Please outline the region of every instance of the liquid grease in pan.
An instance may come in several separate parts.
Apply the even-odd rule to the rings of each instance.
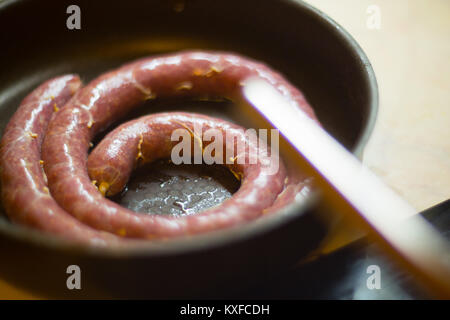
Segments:
[[[226,169],[218,165],[174,165],[166,161],[162,160],[138,169],[121,194],[111,198],[123,206],[128,208],[136,212],[156,214],[169,214],[177,216],[187,215],[196,213],[219,204],[231,197],[234,192],[236,192],[240,184],[234,176]]]

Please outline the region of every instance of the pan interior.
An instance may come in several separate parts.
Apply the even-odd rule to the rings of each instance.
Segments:
[[[121,2],[91,1],[78,1],[82,14],[82,30],[67,30],[66,25],[66,9],[72,2],[43,0],[39,1],[20,1],[0,11],[0,29],[10,31],[0,33],[0,42],[2,46],[0,64],[0,129],[1,133],[24,97],[40,83],[48,78],[66,73],[78,73],[85,84],[102,73],[138,58],[189,49],[231,51],[262,61],[281,73],[304,93],[324,127],[350,150],[356,147],[360,138],[367,130],[372,109],[371,90],[366,70],[355,50],[340,33],[339,29],[307,10],[299,10],[295,1],[270,1],[248,0],[211,1],[203,0],[185,1],[181,11],[174,1],[129,1],[125,7]],[[237,107],[227,102],[169,102],[156,102],[143,108],[144,113],[181,110],[199,112],[229,120],[248,127],[248,123],[244,123]],[[247,19],[251,12],[252,20]]]

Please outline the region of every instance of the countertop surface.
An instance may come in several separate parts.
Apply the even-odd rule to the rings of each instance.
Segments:
[[[380,97],[379,113],[374,131],[364,153],[363,162],[391,187],[418,210],[422,210],[450,198],[450,63],[450,2],[446,0],[398,0],[394,1],[382,0],[308,0],[307,2],[326,13],[345,28],[357,41],[366,53],[373,66],[378,82]]]
[[[380,107],[375,129],[363,156],[363,162],[385,182],[419,211],[423,210],[450,198],[450,86],[450,44],[449,40],[450,28],[450,0],[398,0],[394,1],[382,0],[308,0],[307,2],[326,13],[345,28],[359,43],[368,56],[376,73],[380,95]],[[33,294],[15,287],[0,278],[0,298],[19,299],[40,298]],[[328,252],[348,241],[341,238],[329,245]]]

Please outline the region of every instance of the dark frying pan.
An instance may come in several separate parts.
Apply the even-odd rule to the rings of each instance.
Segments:
[[[305,93],[325,128],[354,153],[360,155],[374,124],[378,100],[375,76],[367,58],[358,45],[342,28],[324,14],[300,1],[229,0],[225,1],[192,0],[180,1],[28,1],[0,1],[0,106],[2,130],[24,96],[45,79],[63,73],[79,73],[85,83],[102,72],[138,57],[190,48],[230,50],[264,61],[283,74]],[[0,216],[0,248],[3,258],[0,264],[0,276],[13,284],[50,297],[179,297],[213,297],[229,295],[290,265],[318,246],[327,232],[327,226],[315,213],[318,199],[317,195],[305,203],[239,227],[190,238],[176,240],[128,251],[80,247],[20,226],[11,224],[4,216]],[[219,103],[202,105],[167,102],[150,107],[153,111],[182,108],[214,114],[240,122],[235,109]],[[73,264],[79,265],[82,271],[82,290],[67,290],[66,285],[66,267]],[[66,7],[76,3],[81,9],[81,30],[67,30],[66,25]],[[150,112],[148,107],[140,112]]]

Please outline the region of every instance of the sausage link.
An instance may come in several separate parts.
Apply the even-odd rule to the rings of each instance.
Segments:
[[[172,149],[177,142],[171,141],[171,133],[177,129],[186,129],[197,134],[199,141],[192,137],[192,144],[200,143],[199,148],[206,150],[212,141],[201,140],[209,129],[213,129],[221,136],[219,141],[227,142],[227,135],[237,139],[230,153],[238,156],[232,159],[226,159],[228,145],[224,143],[221,149],[216,149],[217,155],[220,159],[220,163],[225,164],[237,175],[242,177],[242,184],[238,191],[229,199],[218,206],[200,213],[182,218],[178,217],[164,217],[157,220],[143,218],[139,224],[129,223],[126,214],[120,216],[114,215],[115,219],[123,217],[119,224],[123,233],[133,236],[138,236],[143,233],[154,236],[165,236],[173,230],[164,230],[160,220],[167,220],[179,225],[177,231],[181,234],[189,234],[208,231],[232,225],[255,218],[273,203],[283,188],[286,175],[284,167],[276,155],[270,155],[266,147],[256,140],[247,139],[243,128],[223,120],[197,114],[176,112],[178,113],[164,113],[147,116],[125,123],[109,133],[91,153],[88,160],[88,170],[90,178],[96,181],[101,186],[106,185],[104,192],[108,195],[113,195],[121,191],[125,186],[133,169],[139,164],[150,163],[159,159],[170,158]],[[107,230],[108,226],[103,219],[98,219],[98,212],[94,212],[90,221],[95,227]],[[272,172],[270,166],[276,161],[280,164],[276,174]],[[238,154],[237,145],[246,146],[242,153]],[[255,155],[255,162],[250,164],[249,155]],[[196,126],[202,131],[194,131]]]
[[[241,87],[248,77],[259,77],[269,82],[284,96],[315,120],[314,112],[301,93],[280,75],[261,63],[228,53],[191,51],[181,53],[141,59],[99,76],[82,89],[78,76],[68,75],[47,81],[26,97],[10,121],[1,140],[0,157],[3,206],[11,220],[74,240],[99,245],[119,245],[144,242],[127,240],[122,237],[146,239],[163,238],[206,232],[239,224],[253,219],[266,212],[273,212],[291,202],[303,187],[302,181],[288,182],[290,176],[279,158],[279,171],[270,174],[264,161],[251,164],[231,163],[229,168],[243,177],[241,187],[233,196],[222,204],[195,215],[176,217],[138,214],[119,205],[104,197],[119,192],[126,184],[133,169],[144,163],[169,156],[174,143],[169,140],[171,132],[178,128],[186,128],[192,131],[195,125],[202,124],[202,129],[215,128],[224,134],[228,130],[239,132],[243,128],[222,120],[196,114],[182,113],[167,113],[152,115],[128,122],[107,135],[88,157],[89,146],[95,136],[141,103],[160,97],[227,98],[239,102],[243,99]],[[250,143],[248,152],[258,148]],[[257,150],[258,155],[266,154],[267,150]],[[202,146],[207,147],[208,141],[201,140]],[[238,134],[239,139],[246,140],[245,135]],[[236,145],[225,145],[235,151]],[[98,189],[90,180],[97,180]]]
[[[85,242],[98,245],[103,245],[120,241],[118,237],[104,232],[98,231],[80,222],[61,208],[50,195],[42,165],[41,154],[41,145],[49,122],[59,108],[63,106],[81,86],[80,78],[74,75],[67,75],[46,81],[26,97],[7,125],[0,144],[0,160],[2,192],[1,194],[3,205],[7,214],[12,221],[39,229],[81,242]]]
[[[157,97],[178,96],[189,96],[194,97],[209,95],[225,97],[235,100],[242,99],[241,85],[250,75],[263,78],[271,83],[285,96],[313,117],[313,112],[300,92],[280,76],[264,65],[235,55],[220,53],[186,52],[184,53],[140,60],[99,77],[78,92],[75,96],[50,124],[43,145],[43,155],[50,188],[57,202],[66,210],[83,222],[96,228],[131,237],[148,238],[167,237],[207,231],[228,226],[250,219],[237,208],[245,202],[249,206],[255,206],[256,192],[246,189],[246,195],[238,198],[241,202],[237,205],[222,206],[220,211],[213,214],[181,217],[152,216],[140,215],[125,208],[103,197],[92,183],[87,173],[86,160],[90,141],[99,132],[143,101]],[[280,193],[282,186],[267,186],[267,193],[271,192],[270,188]]]

